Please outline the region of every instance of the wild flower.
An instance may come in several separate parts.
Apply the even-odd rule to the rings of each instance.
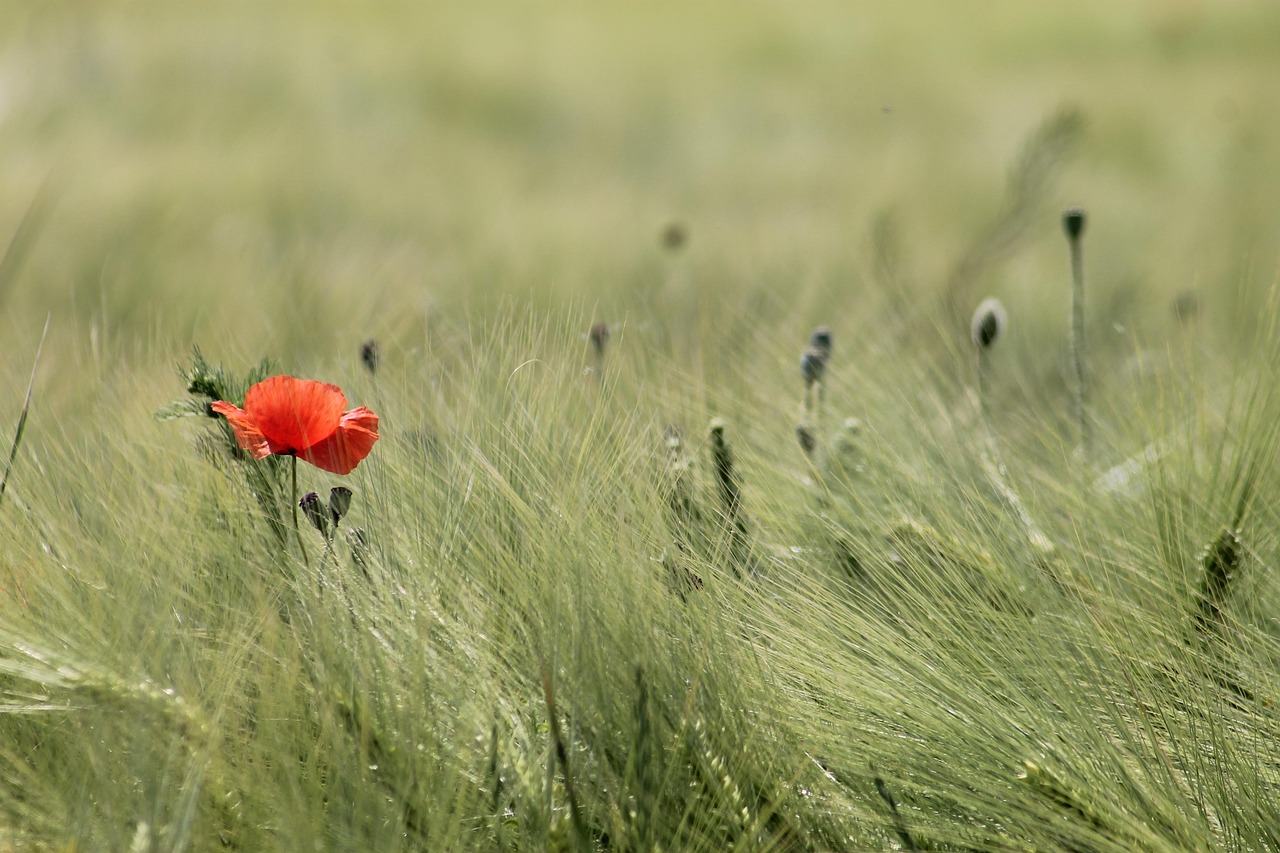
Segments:
[[[238,445],[258,460],[274,454],[296,457],[337,475],[349,474],[368,455],[378,438],[378,416],[364,406],[344,412],[347,401],[341,389],[331,384],[285,376],[275,376],[253,385],[246,394],[243,409],[224,401],[213,402],[211,409],[226,417],[234,429]]]

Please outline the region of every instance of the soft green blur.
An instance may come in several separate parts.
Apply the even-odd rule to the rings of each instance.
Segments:
[[[0,4],[0,431],[17,422],[45,319],[50,327],[0,520],[0,850],[773,850],[898,849],[1280,850],[1277,608],[1280,316],[1280,6],[1269,2],[939,2],[57,3]],[[216,420],[155,418],[184,388],[193,347],[240,379],[264,358],[282,372],[334,382],[382,416],[382,440],[350,478],[300,466],[301,491],[351,486],[365,557],[306,528],[307,560],[263,520],[263,481],[285,469],[234,458]],[[1082,204],[1091,444],[1077,436],[1068,335],[1071,277],[1060,212]],[[981,400],[968,314],[988,295],[1004,301],[1010,325],[984,361]],[[707,424],[721,417],[743,499],[738,517],[723,496]],[[816,324],[835,336],[821,391],[802,387],[799,358]],[[376,376],[359,359],[366,339],[381,344]],[[612,329],[600,356],[587,336],[596,321]],[[818,441],[812,457],[796,446],[802,423]]]

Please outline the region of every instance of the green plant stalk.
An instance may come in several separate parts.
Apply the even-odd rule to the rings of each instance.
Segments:
[[[20,414],[11,447],[4,474],[0,479],[0,501],[2,501],[18,450],[24,433],[33,393],[34,383],[50,321],[51,315],[46,320],[35,358],[22,410]]]
[[[305,566],[309,572],[310,567],[308,555],[301,534],[298,519],[299,504],[297,478],[297,454],[291,456],[291,498],[293,525],[295,536]]]
[[[1070,246],[1073,286],[1071,326],[1071,353],[1075,382],[1075,413],[1079,430],[1080,448],[1087,453],[1091,445],[1091,436],[1087,413],[1087,391],[1085,373],[1084,289],[1084,281],[1081,242],[1079,236],[1069,239]]]

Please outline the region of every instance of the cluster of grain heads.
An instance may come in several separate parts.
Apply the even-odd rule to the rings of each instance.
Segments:
[[[1197,630],[1207,633],[1219,630],[1222,620],[1222,609],[1238,576],[1242,562],[1243,548],[1238,530],[1226,526],[1205,549],[1201,559],[1202,573],[1198,597],[1199,605],[1195,621]]]
[[[895,833],[903,845],[903,849],[910,851],[915,851],[919,850],[906,827],[898,808],[896,801],[883,779],[879,776],[875,776],[873,781],[878,794],[889,809]]]
[[[1071,320],[1071,354],[1075,383],[1075,413],[1079,431],[1080,449],[1087,454],[1092,441],[1087,416],[1087,401],[1084,318],[1084,280],[1082,254],[1082,239],[1086,223],[1086,213],[1081,207],[1069,207],[1062,214],[1063,228],[1069,242],[1073,282]]]
[[[1116,849],[1134,851],[1150,851],[1166,848],[1147,823],[1129,817],[1095,793],[1079,785],[1072,784],[1060,774],[1041,763],[1024,760],[1023,771],[1018,778],[1052,811],[1063,818],[1063,830],[1071,835],[1063,840],[1067,849]]]
[[[663,563],[669,581],[681,600],[686,600],[688,593],[703,588],[703,578],[687,565],[694,543],[700,541],[703,517],[695,499],[691,479],[691,462],[685,457],[682,431],[676,425],[668,425],[663,433],[666,458],[665,482],[666,500],[670,516],[672,542],[663,555]]]
[[[594,848],[578,799],[567,747],[559,720],[550,670],[544,664],[542,671],[543,696],[546,705],[551,736],[556,759],[561,771],[572,825],[579,850],[590,850]]]

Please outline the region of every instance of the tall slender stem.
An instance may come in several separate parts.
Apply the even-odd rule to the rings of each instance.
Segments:
[[[1076,415],[1079,426],[1081,446],[1087,451],[1091,442],[1090,429],[1087,416],[1087,391],[1085,373],[1084,302],[1084,285],[1080,242],[1078,238],[1071,241],[1071,258],[1073,275],[1072,328],[1072,354],[1076,384]]]
[[[291,501],[294,532],[305,565],[308,571],[310,570],[309,560],[301,534],[298,519],[299,502],[297,480],[297,455],[291,455],[291,474],[292,496]]]
[[[1084,313],[1084,281],[1081,239],[1084,231],[1086,219],[1084,210],[1077,207],[1067,208],[1063,215],[1063,226],[1067,235],[1070,249],[1073,283],[1071,327],[1071,352],[1076,384],[1075,413],[1079,429],[1080,449],[1087,454],[1091,449],[1091,436],[1087,410],[1087,393],[1085,363]]]

